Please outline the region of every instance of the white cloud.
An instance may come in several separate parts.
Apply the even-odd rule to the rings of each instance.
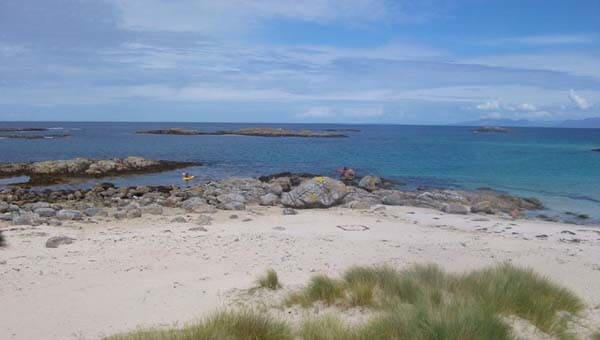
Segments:
[[[273,0],[179,0],[175,1],[167,0],[106,0],[113,4],[121,11],[121,25],[127,29],[149,31],[198,32],[206,34],[219,33],[230,31],[243,31],[265,19],[275,19],[279,18],[311,22],[325,23],[330,22],[342,22],[353,25],[366,23],[387,18],[389,7],[386,0],[313,0],[295,1]]]
[[[499,101],[497,100],[493,100],[480,104],[479,104],[475,107],[479,110],[490,111],[496,111],[501,109],[501,105]]]
[[[595,44],[598,40],[598,36],[593,34],[558,34],[554,35],[542,35],[526,36],[505,38],[492,40],[486,43],[494,45],[505,44],[539,45],[560,45],[583,44]]]
[[[585,110],[591,107],[591,106],[587,100],[587,99],[578,94],[572,89],[571,89],[568,96],[571,101],[581,110]]]
[[[573,75],[600,78],[600,56],[592,53],[549,53],[545,52],[543,53],[520,54],[493,56],[484,56],[462,60],[462,62],[470,64],[477,64],[495,67],[501,67],[516,68],[534,70],[543,70],[568,73]]]
[[[382,107],[378,106],[356,107],[341,107],[319,106],[312,107],[296,116],[299,118],[334,118],[332,117],[359,119],[381,117],[384,113]]]

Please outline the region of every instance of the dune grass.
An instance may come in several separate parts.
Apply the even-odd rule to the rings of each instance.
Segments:
[[[569,338],[567,323],[573,315],[577,315],[583,308],[583,302],[572,293],[529,270],[508,264],[503,264],[462,275],[447,274],[435,265],[419,265],[400,271],[387,267],[353,267],[345,272],[342,280],[335,280],[321,275],[313,277],[308,286],[301,291],[292,293],[285,302],[289,305],[298,304],[307,307],[317,302],[348,307],[362,306],[384,312],[382,317],[369,323],[357,333],[363,333],[373,329],[384,334],[383,329],[388,329],[391,335],[387,338],[398,338],[433,339],[480,339],[477,334],[490,335],[486,338],[509,339],[510,332],[499,317],[514,315],[526,320],[544,332],[565,339]]]
[[[275,270],[271,269],[268,269],[266,273],[263,276],[259,277],[258,281],[259,287],[274,290],[280,289],[282,286],[280,282],[277,274]]]
[[[352,267],[339,280],[323,275],[315,275],[303,289],[290,293],[284,304],[308,307],[316,303],[343,308],[359,307],[372,310],[373,314],[367,321],[357,324],[349,324],[331,315],[327,315],[302,321],[300,327],[293,328],[286,323],[278,321],[264,314],[249,311],[220,313],[197,324],[180,329],[143,331],[112,337],[108,340],[201,340],[224,339],[284,340],[293,339],[320,340],[393,340],[513,340],[514,336],[506,317],[516,316],[529,322],[543,332],[559,339],[573,339],[568,330],[568,321],[584,308],[583,303],[572,293],[530,270],[506,264],[462,274],[448,274],[435,265],[418,265],[400,271],[390,267]],[[264,277],[264,287],[275,287],[279,282],[269,272]],[[591,339],[600,340],[600,334],[595,334]]]
[[[269,316],[251,311],[243,311],[239,312],[224,312],[218,313],[208,318],[197,324],[185,327],[181,329],[139,331],[107,338],[106,340],[244,340],[248,339],[257,340],[282,340],[293,339],[291,329],[286,323],[275,320]]]

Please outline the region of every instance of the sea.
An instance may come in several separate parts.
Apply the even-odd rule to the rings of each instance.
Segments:
[[[105,159],[135,155],[152,159],[199,162],[203,165],[187,169],[198,183],[230,177],[255,177],[281,172],[301,172],[335,176],[335,170],[344,166],[354,168],[358,175],[375,175],[402,182],[401,188],[416,190],[420,188],[449,188],[471,190],[488,188],[514,195],[539,198],[548,209],[536,213],[552,217],[559,216],[567,220],[575,214],[589,215],[588,223],[600,223],[600,153],[591,150],[600,147],[600,129],[534,128],[509,128],[508,133],[475,133],[473,127],[449,126],[298,124],[184,123],[85,122],[0,122],[0,128],[34,127],[51,128],[45,132],[22,132],[29,134],[71,134],[70,138],[42,139],[9,139],[0,137],[0,162],[25,162],[83,157]],[[177,127],[210,131],[258,126],[292,129],[337,130],[347,134],[349,138],[275,138],[240,136],[189,136],[136,134],[136,131]],[[182,185],[180,170],[162,173],[102,179],[120,185]],[[93,186],[98,180],[86,180],[63,185],[72,188]],[[0,186],[7,185],[24,179],[0,179]]]

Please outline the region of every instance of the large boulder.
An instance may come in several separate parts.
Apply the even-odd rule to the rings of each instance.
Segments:
[[[306,180],[289,192],[282,194],[281,203],[287,207],[302,208],[325,208],[340,204],[348,192],[346,185],[340,181],[327,177],[316,177],[310,180]]]
[[[61,210],[56,213],[56,217],[61,220],[79,220],[83,219],[83,215],[80,211],[76,210],[66,209],[62,209],[64,210]]]
[[[39,217],[35,214],[30,212],[23,212],[19,213],[16,213],[12,215],[12,224],[15,225],[24,225],[37,226],[41,224],[42,222]]]
[[[269,193],[260,197],[260,205],[265,206],[272,206],[277,205],[279,201],[279,197],[276,195],[272,193]]]
[[[218,205],[216,206],[220,209],[227,210],[245,210],[245,206],[246,200],[244,196],[238,193],[227,193],[229,194],[224,194],[217,196]]]
[[[453,203],[449,203],[451,204],[446,204],[444,205],[442,210],[447,213],[452,214],[468,214],[470,211],[470,207],[461,204]]]
[[[47,207],[42,207],[34,210],[34,213],[41,217],[52,217],[56,215],[56,211],[54,209]]]
[[[374,191],[378,189],[382,186],[382,179],[376,176],[372,176],[368,175],[369,176],[364,176],[359,182],[358,186],[366,190],[370,191]]]
[[[199,197],[192,197],[182,202],[181,207],[189,212],[202,213],[214,213],[216,210],[214,206],[210,205],[203,199]]]
[[[144,213],[147,213],[153,215],[162,215],[163,213],[163,207],[157,204],[150,204],[142,208]]]
[[[2,201],[0,201],[0,213],[4,213],[9,211],[9,209],[10,205],[6,202]]]

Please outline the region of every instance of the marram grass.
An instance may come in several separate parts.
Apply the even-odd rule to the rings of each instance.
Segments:
[[[299,305],[308,307],[318,302],[327,305],[345,308],[357,307],[372,310],[373,316],[365,322],[352,325],[331,315],[305,319],[297,328],[262,313],[251,311],[219,313],[199,323],[179,329],[140,331],[108,338],[110,340],[209,340],[216,339],[235,340],[242,339],[265,340],[279,339],[334,340],[406,340],[511,340],[515,338],[505,317],[516,316],[529,322],[543,332],[558,339],[573,339],[568,329],[568,321],[579,314],[584,307],[580,299],[572,293],[530,270],[508,264],[505,264],[460,275],[448,274],[435,265],[417,265],[401,271],[388,267],[355,267],[348,269],[340,279],[334,279],[324,275],[316,275],[308,283],[306,287],[289,295],[285,301],[286,305]],[[264,288],[276,287],[280,282],[268,273],[264,277]],[[591,339],[600,340],[600,334],[595,334]]]
[[[258,280],[259,287],[274,290],[280,289],[282,286],[280,282],[277,274],[275,270],[271,269],[268,269],[265,275],[261,276]]]

